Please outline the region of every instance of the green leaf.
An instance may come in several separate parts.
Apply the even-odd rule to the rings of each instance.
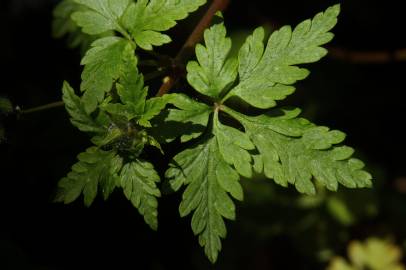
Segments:
[[[52,33],[55,38],[61,38],[68,35],[67,43],[70,48],[81,47],[83,53],[90,47],[91,43],[101,36],[91,36],[87,34],[82,32],[79,26],[72,20],[71,15],[78,11],[88,11],[88,8],[75,2],[75,0],[63,0],[56,6],[53,12]]]
[[[120,24],[120,19],[130,2],[130,0],[75,0],[76,3],[86,6],[89,10],[82,11],[78,11],[73,13],[72,18],[79,26],[83,28],[83,32],[93,35],[101,34],[107,31],[114,30],[120,32],[125,32],[123,28]]]
[[[155,170],[152,164],[142,160],[137,160],[124,165],[124,166],[120,175],[121,179],[121,185],[124,191],[125,196],[127,197],[138,210],[140,214],[144,216],[144,220],[152,229],[156,230],[158,225],[157,220],[157,214],[158,216],[157,208],[158,204],[157,197],[160,197],[160,192],[156,185],[160,180],[159,176]]]
[[[205,252],[211,262],[215,262],[221,247],[221,238],[225,238],[226,234],[225,224],[223,218],[235,220],[235,206],[228,193],[237,200],[243,200],[243,193],[241,185],[239,183],[239,176],[237,171],[248,176],[252,174],[250,165],[251,157],[247,151],[255,147],[243,133],[233,128],[224,126],[220,122],[217,114],[214,115],[213,136],[206,138],[193,148],[184,151],[174,157],[171,167],[166,173],[166,177],[170,180],[170,185],[173,190],[177,190],[183,185],[188,185],[183,194],[181,203],[179,209],[181,216],[185,216],[194,211],[192,219],[192,229],[195,235],[199,235],[199,244],[205,248]],[[229,135],[240,137],[242,140],[234,140],[237,138]]]
[[[123,16],[122,21],[123,25],[129,30],[137,45],[146,50],[152,50],[152,46],[159,46],[170,42],[171,40],[169,36],[159,33],[168,30],[176,25],[176,21],[186,18],[188,14],[196,10],[207,1],[205,0],[139,0],[135,3],[131,3]]]
[[[122,166],[122,159],[113,151],[104,151],[95,147],[91,147],[84,152],[78,155],[78,162],[72,166],[72,171],[58,183],[58,192],[55,201],[67,204],[76,200],[82,192],[84,196],[84,202],[86,206],[90,206],[96,197],[98,189],[102,191],[104,199],[107,199],[116,186],[118,179],[118,173]]]
[[[112,114],[119,115],[124,117],[128,120],[135,119],[133,118],[139,119],[144,113],[146,99],[148,92],[148,88],[144,86],[144,80],[143,75],[138,72],[137,65],[137,60],[131,51],[131,54],[123,58],[123,63],[122,70],[120,77],[119,83],[116,84],[117,93],[120,97],[121,103],[111,103],[103,104],[102,108]]]
[[[62,90],[63,92],[63,100],[65,104],[65,107],[71,117],[70,122],[76,127],[80,130],[84,132],[101,133],[105,132],[106,128],[104,127],[94,119],[85,111],[85,107],[83,103],[79,97],[75,95],[73,88],[66,82],[64,82]]]
[[[152,126],[150,122],[150,120],[156,116],[165,108],[166,104],[167,104],[165,99],[161,97],[154,97],[146,101],[145,106],[144,112],[143,114],[138,121],[138,124],[145,127],[150,127]]]
[[[244,127],[246,133],[255,145],[263,161],[263,170],[266,177],[273,179],[277,183],[286,187],[289,183],[294,185],[299,192],[310,194],[315,194],[315,187],[311,179],[315,179],[332,191],[336,191],[339,183],[349,188],[371,187],[371,175],[362,169],[365,165],[360,161],[351,157],[354,149],[344,146],[333,146],[344,141],[345,134],[335,130],[330,131],[328,128],[315,126],[303,118],[296,118],[298,110],[276,112],[275,115],[246,116],[224,106],[224,110],[240,122]]]
[[[228,163],[234,166],[237,172],[241,175],[248,178],[252,177],[252,165],[251,163],[252,159],[250,154],[245,150],[252,150],[256,148],[248,136],[242,132],[234,128],[221,124],[217,117],[214,122],[214,134],[218,143],[218,147],[221,154],[224,160]]]
[[[256,29],[252,35],[248,37],[246,42],[242,47],[239,53],[239,68],[238,72],[240,81],[238,85],[230,91],[223,101],[231,97],[236,96],[242,99],[251,105],[261,109],[265,109],[276,106],[276,100],[281,100],[294,92],[295,88],[292,86],[296,81],[305,79],[310,72],[304,68],[300,68],[294,65],[316,62],[327,54],[327,50],[319,46],[329,42],[333,38],[333,34],[329,32],[335,25],[337,21],[337,17],[340,11],[340,6],[336,5],[329,8],[323,13],[319,13],[311,20],[307,20],[301,23],[292,31],[291,26],[285,26],[271,35],[265,49],[263,44],[264,34],[264,30],[261,28]]]
[[[137,61],[132,52],[127,58],[124,58],[123,71],[120,77],[120,81],[116,84],[117,92],[122,103],[108,103],[102,105],[102,109],[107,111],[112,114],[122,116],[129,120],[136,119],[138,124],[145,127],[151,127],[150,120],[161,112],[165,107],[167,103],[165,98],[160,97],[156,97],[146,100],[148,92],[148,87],[144,87],[144,80],[142,74],[139,73],[137,67]]]
[[[167,108],[166,110],[153,120],[150,132],[158,141],[167,143],[172,141],[179,137],[180,137],[182,143],[198,137],[206,130],[210,114],[212,110],[210,107],[195,100],[183,94],[168,94],[164,96],[167,104],[171,104],[176,106],[176,108]]]
[[[185,142],[198,137],[202,134],[208,125],[209,117],[212,111],[212,108],[189,97],[183,94],[168,94],[163,96],[167,103],[176,106],[176,108],[170,108],[165,110],[165,114],[155,119],[152,132],[153,132],[155,137],[164,142],[170,142],[179,137],[181,137],[181,142]]]
[[[123,131],[119,128],[113,123],[111,123],[108,129],[105,130],[105,132],[95,136],[91,139],[92,143],[93,143],[99,147],[102,147],[108,145],[113,142],[124,136]]]
[[[134,112],[140,116],[144,111],[146,98],[148,93],[148,88],[144,86],[144,80],[143,75],[138,72],[137,65],[137,60],[134,56],[129,58],[125,60],[124,70],[119,82],[117,85],[117,92],[120,97],[122,103],[133,107]]]
[[[116,37],[105,37],[94,42],[91,49],[86,54],[82,60],[81,64],[85,66],[82,76],[82,80],[81,89],[84,93],[82,99],[85,106],[85,110],[89,113],[93,112],[96,108],[98,103],[102,101],[106,92],[110,91],[114,81],[118,79],[128,58],[135,57],[133,51],[134,49],[131,43],[127,40]]]
[[[53,36],[56,38],[60,38],[64,36],[69,33],[77,30],[77,26],[74,21],[70,18],[73,13],[84,7],[78,4],[73,0],[63,0],[57,5],[53,11],[53,16],[54,18],[52,28]]]
[[[327,209],[333,218],[334,218],[341,224],[345,226],[349,226],[354,224],[356,219],[354,215],[351,211],[349,206],[348,206],[344,200],[334,196],[332,196],[327,199],[326,204]]]
[[[359,270],[363,269],[380,270],[404,270],[405,268],[402,263],[402,252],[400,248],[392,243],[390,241],[373,237],[369,237],[365,242],[353,241],[348,245],[348,254],[351,262],[347,262],[343,257],[335,257],[330,263],[328,270]]]
[[[294,90],[290,85],[307,76],[309,71],[293,66],[302,63],[309,63],[319,60],[327,52],[319,46],[332,39],[332,34],[327,32],[335,25],[340,6],[335,6],[319,14],[312,21],[308,20],[302,23],[292,32],[289,27],[284,27],[271,36],[266,47],[263,43],[264,31],[260,28],[254,31],[240,50],[238,62],[227,58],[232,43],[226,37],[226,32],[222,24],[216,25],[205,31],[205,47],[201,45],[196,46],[197,62],[191,61],[187,67],[187,78],[190,85],[200,93],[211,98],[212,107],[180,95],[170,95],[166,98],[179,109],[170,109],[164,117],[166,123],[176,122],[189,125],[210,123],[208,127],[197,132],[185,127],[186,139],[198,137],[204,129],[206,134],[201,137],[199,144],[182,152],[174,157],[171,167],[166,174],[171,189],[177,191],[183,185],[187,185],[180,208],[180,213],[183,217],[193,211],[192,228],[210,260],[214,263],[221,248],[220,239],[225,237],[226,231],[223,218],[235,219],[234,205],[227,192],[237,199],[242,199],[242,190],[239,184],[239,175],[250,178],[253,170],[257,173],[262,173],[284,187],[292,183],[300,193],[315,194],[314,180],[332,190],[337,190],[339,183],[350,188],[371,187],[371,175],[363,170],[364,164],[360,161],[351,157],[354,151],[350,147],[338,145],[346,138],[344,133],[324,127],[319,127],[302,118],[297,118],[301,110],[277,110],[264,114],[256,115],[245,115],[230,108],[223,103],[230,97],[238,97],[259,108],[265,109],[276,105],[275,101],[283,98]],[[235,87],[236,73],[238,68],[239,79]],[[212,121],[207,121],[214,110]]]
[[[196,45],[196,54],[198,62],[194,61],[189,62],[187,66],[187,79],[190,85],[194,87],[195,90],[205,95],[218,99],[223,91],[227,90],[235,80],[237,76],[237,68],[238,64],[237,59],[232,58],[228,59],[227,58],[231,48],[231,40],[226,37],[226,30],[223,24],[218,24],[205,31],[204,38],[206,47],[200,44]]]

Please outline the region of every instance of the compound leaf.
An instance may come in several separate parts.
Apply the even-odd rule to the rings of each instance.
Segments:
[[[280,110],[254,116],[241,114],[223,103],[229,98],[235,96],[258,108],[266,109],[276,105],[275,100],[279,100],[294,91],[291,84],[306,77],[309,72],[293,65],[317,61],[326,54],[326,50],[320,47],[334,36],[328,32],[335,24],[339,9],[337,5],[300,24],[292,31],[290,27],[284,27],[272,34],[266,47],[263,43],[264,32],[261,28],[257,29],[241,48],[238,61],[228,57],[232,42],[226,38],[226,32],[223,24],[215,25],[205,31],[205,45],[196,45],[197,61],[189,62],[187,78],[190,85],[201,94],[212,98],[213,108],[201,103],[203,113],[198,109],[197,101],[185,98],[180,95],[169,96],[170,102],[181,110],[171,109],[165,118],[167,122],[210,124],[197,146],[186,150],[174,157],[171,167],[166,174],[171,188],[176,191],[183,185],[187,185],[180,208],[180,214],[184,216],[193,212],[192,227],[210,260],[214,263],[221,248],[220,239],[225,237],[226,231],[223,218],[235,219],[234,205],[228,194],[237,199],[242,199],[242,190],[238,182],[239,175],[250,178],[253,170],[266,176],[282,186],[293,184],[300,193],[315,194],[314,179],[332,190],[337,190],[339,183],[350,188],[371,187],[371,175],[363,170],[364,164],[360,161],[351,157],[354,151],[351,147],[337,145],[345,139],[345,134],[339,131],[317,126],[304,119],[298,117],[300,110]],[[218,114],[223,112],[227,114],[224,119],[234,118],[242,125],[240,129],[222,123]],[[238,69],[239,80],[234,87]],[[232,120],[223,122],[236,126]],[[185,128],[186,135],[190,138],[189,129]],[[212,121],[207,120],[214,110]],[[190,117],[197,111],[198,118]],[[196,137],[202,133],[191,133]],[[187,99],[186,105],[181,103]]]
[[[339,183],[349,188],[371,187],[371,175],[362,169],[365,165],[360,161],[350,157],[354,152],[352,148],[345,146],[334,146],[345,140],[345,134],[336,130],[330,130],[326,127],[316,126],[303,118],[296,118],[298,110],[277,112],[280,116],[261,115],[256,117],[243,115],[225,107],[225,111],[237,119],[244,127],[246,133],[255,145],[263,161],[263,170],[266,177],[274,179],[276,183],[286,187],[288,183],[294,184],[298,191],[307,194],[315,194],[315,187],[312,181],[313,177],[330,190],[336,191]]]
[[[323,13],[319,13],[311,20],[307,20],[301,23],[292,31],[291,26],[285,26],[273,33],[270,37],[265,49],[263,44],[264,34],[264,30],[261,28],[256,29],[252,35],[248,37],[245,43],[240,50],[239,55],[239,84],[229,92],[223,100],[236,96],[242,99],[251,105],[263,109],[267,109],[275,106],[277,100],[281,100],[294,92],[295,88],[292,86],[296,81],[305,79],[310,72],[304,68],[300,68],[294,65],[300,64],[316,62],[327,54],[327,50],[319,46],[328,42],[333,38],[333,34],[329,32],[335,25],[337,21],[337,17],[340,11],[340,6],[336,5],[329,8]]]
[[[207,1],[205,0],[139,0],[135,3],[131,3],[123,15],[122,22],[125,28],[129,30],[137,45],[146,50],[152,50],[152,46],[159,46],[171,41],[170,37],[159,32],[168,30],[176,25],[176,21],[186,18],[188,14],[196,10]]]
[[[72,171],[58,183],[58,192],[55,200],[58,202],[63,202],[66,204],[73,202],[75,200],[83,193],[84,197],[84,202],[86,206],[90,206],[96,197],[98,188],[102,191],[105,200],[107,199],[116,186],[118,179],[118,173],[122,166],[122,159],[113,151],[104,151],[95,147],[91,147],[84,152],[78,155],[78,162],[72,166]]]
[[[156,230],[158,225],[157,220],[157,214],[158,216],[157,208],[158,204],[157,197],[160,197],[160,192],[156,185],[160,180],[159,176],[155,170],[152,164],[142,160],[136,160],[126,164],[123,168],[120,175],[121,179],[121,186],[123,189],[125,195],[138,210],[140,214],[144,216],[145,221],[152,229]]]

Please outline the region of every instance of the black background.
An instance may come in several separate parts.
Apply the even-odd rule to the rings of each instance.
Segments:
[[[51,202],[58,180],[68,172],[78,153],[89,145],[88,137],[71,126],[63,107],[22,117],[10,116],[4,119],[8,141],[0,147],[0,269],[164,269],[215,269],[208,264],[191,231],[188,218],[181,219],[178,214],[179,195],[166,196],[159,201],[159,232],[152,232],[144,223],[142,218],[120,192],[116,192],[109,201],[103,202],[99,197],[89,210],[79,201],[67,206]],[[347,143],[355,147],[369,166],[383,171],[385,185],[390,191],[396,179],[406,178],[405,107],[404,93],[405,88],[406,62],[393,61],[375,64],[356,64],[328,57],[310,67],[312,73],[306,81],[299,84],[297,94],[288,100],[293,105],[300,106],[317,123],[343,130],[348,134]],[[1,78],[0,95],[10,98],[15,105],[28,108],[60,100],[62,80],[68,80],[76,87],[80,81],[79,51],[67,49],[63,40],[53,40],[51,34],[52,7],[59,1],[45,0],[1,0],[0,5],[0,48]],[[359,51],[393,51],[406,47],[405,35],[406,17],[399,1],[358,1],[342,1],[342,13],[335,31],[336,37],[330,46]],[[230,31],[245,29],[249,30],[262,23],[295,24],[312,16],[335,2],[318,0],[310,1],[233,1],[224,16]],[[229,232],[218,266],[222,269],[316,269],[304,264],[295,264],[291,259],[289,242],[277,241],[263,244],[269,248],[244,249],[253,245],[249,236],[238,231],[238,222],[229,224]],[[190,21],[171,31],[179,36],[170,48],[179,48],[187,35]],[[274,268],[258,259],[258,251],[272,258]],[[234,258],[233,252],[242,253],[246,257]]]

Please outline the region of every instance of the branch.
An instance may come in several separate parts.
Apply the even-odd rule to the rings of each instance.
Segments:
[[[369,52],[363,51],[354,51],[336,47],[329,48],[329,53],[330,57],[336,59],[352,63],[359,64],[377,64],[393,62],[406,61],[406,49],[400,49],[393,51],[373,51]]]
[[[214,0],[202,18],[188,38],[178,53],[173,61],[174,65],[172,67],[183,66],[182,70],[174,70],[171,75],[166,78],[158,91],[157,96],[162,96],[168,92],[178,81],[184,72],[184,63],[193,55],[195,46],[197,43],[201,41],[204,33],[204,30],[210,26],[213,16],[219,11],[224,11],[230,3],[230,0]]]

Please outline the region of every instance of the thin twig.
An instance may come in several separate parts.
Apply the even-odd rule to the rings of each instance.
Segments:
[[[205,29],[209,27],[214,16],[218,11],[224,11],[230,3],[230,0],[214,0],[202,18],[188,38],[177,55],[174,60],[175,66],[179,65],[183,65],[193,54],[194,48],[197,43],[201,41]],[[175,72],[165,79],[158,92],[156,96],[162,96],[168,92],[177,82],[180,79],[182,72],[176,72],[176,69]]]
[[[64,102],[62,101],[57,101],[59,102],[55,102],[44,105],[37,107],[25,110],[17,109],[17,112],[20,114],[28,114],[32,113],[46,110],[50,109],[64,106]]]
[[[400,49],[393,51],[354,51],[342,48],[336,47],[329,48],[329,53],[330,57],[336,59],[352,63],[359,64],[382,64],[391,62],[395,62],[406,61],[406,49]]]

